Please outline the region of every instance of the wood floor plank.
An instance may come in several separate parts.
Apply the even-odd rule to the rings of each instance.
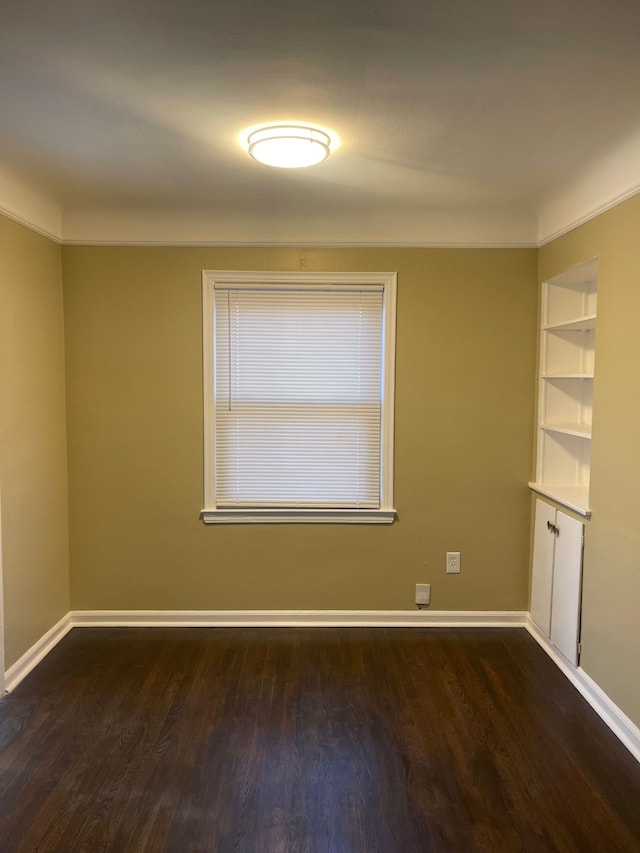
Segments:
[[[74,629],[0,706],[0,853],[190,853],[611,853],[640,853],[640,767],[527,633],[521,629],[82,629]]]

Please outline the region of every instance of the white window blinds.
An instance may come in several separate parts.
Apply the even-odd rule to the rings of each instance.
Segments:
[[[379,285],[261,285],[214,284],[214,321],[215,501],[217,507],[286,507],[377,508],[381,507],[381,431],[384,360],[383,286]]]

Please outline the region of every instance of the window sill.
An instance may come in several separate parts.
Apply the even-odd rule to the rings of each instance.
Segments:
[[[200,512],[200,519],[206,524],[289,523],[356,524],[391,524],[395,521],[396,513],[395,509],[385,510],[371,509],[254,509],[236,508],[238,509],[205,509]]]

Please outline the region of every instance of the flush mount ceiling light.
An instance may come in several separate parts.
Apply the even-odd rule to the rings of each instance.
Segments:
[[[326,160],[331,152],[332,139],[328,133],[315,127],[290,124],[264,126],[256,129],[248,135],[247,144],[249,154],[258,161],[267,165],[282,168],[299,168],[311,166]]]

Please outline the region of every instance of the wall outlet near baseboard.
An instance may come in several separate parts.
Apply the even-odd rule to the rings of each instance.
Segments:
[[[422,607],[430,604],[430,594],[431,588],[430,584],[416,584],[416,589],[415,602],[418,607]]]
[[[446,557],[446,574],[461,573],[461,565],[460,552],[447,552]]]

